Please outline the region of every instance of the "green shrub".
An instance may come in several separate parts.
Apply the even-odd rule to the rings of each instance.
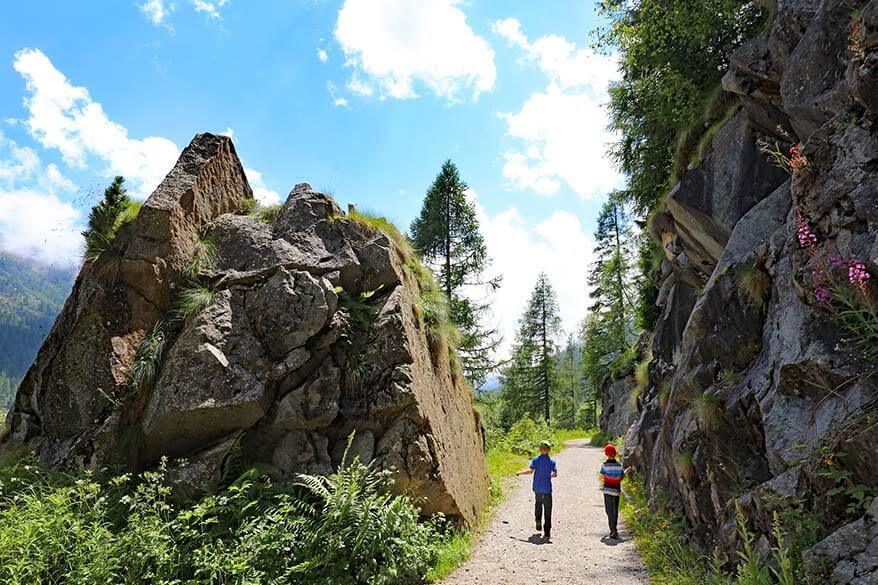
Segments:
[[[251,469],[219,493],[193,502],[172,499],[164,461],[157,470],[134,477],[126,475],[106,480],[87,474],[76,477],[29,471],[31,464],[0,470],[0,582],[22,584],[167,583],[291,583],[333,585],[420,583],[442,557],[448,564],[455,555],[463,555],[466,541],[441,518],[420,523],[416,506],[408,497],[388,494],[388,476],[354,460],[329,477],[301,476],[295,486],[275,486]]]

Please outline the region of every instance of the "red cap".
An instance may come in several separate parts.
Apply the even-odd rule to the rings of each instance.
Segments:
[[[617,453],[617,451],[615,445],[611,444],[607,444],[604,449],[604,452],[607,458],[615,458]]]

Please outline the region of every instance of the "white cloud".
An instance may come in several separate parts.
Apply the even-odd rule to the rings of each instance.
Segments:
[[[200,12],[205,14],[210,18],[220,20],[222,17],[220,9],[227,4],[229,0],[190,0],[196,12]]]
[[[317,56],[321,63],[327,63],[329,58],[327,51],[323,49],[318,49],[317,52]]]
[[[256,200],[262,205],[275,205],[280,203],[280,196],[277,192],[270,189],[263,183],[262,173],[253,169],[244,167],[245,173],[252,189]]]
[[[141,12],[149,21],[158,26],[171,26],[166,22],[175,9],[174,3],[167,3],[163,0],[146,0],[137,6]]]
[[[47,264],[61,264],[69,267],[77,262],[81,255],[80,212],[54,195],[41,193],[31,190],[4,191],[0,188],[0,249],[37,260]]]
[[[518,113],[502,113],[498,115],[507,122],[507,135],[518,141],[518,146],[504,152],[503,174],[511,187],[532,190],[543,195],[552,195],[565,183],[582,197],[601,195],[622,185],[622,177],[615,168],[607,153],[608,148],[617,138],[607,129],[608,119],[606,108],[608,85],[619,77],[616,57],[598,54],[587,48],[581,48],[559,36],[549,34],[531,43],[522,31],[519,21],[514,18],[494,22],[492,29],[522,51],[526,62],[535,64],[548,78],[547,88],[531,94]]]
[[[117,174],[125,176],[132,188],[132,195],[143,197],[149,194],[172,167],[180,152],[173,142],[163,137],[129,138],[127,129],[109,119],[100,103],[94,102],[85,88],[73,86],[40,50],[26,49],[15,54],[14,68],[25,78],[29,95],[24,101],[30,117],[24,122],[30,133],[44,148],[58,148],[66,164],[85,168],[90,156],[96,156],[107,164],[102,174],[109,176]]]
[[[532,227],[527,224],[516,207],[512,206],[493,216],[488,215],[483,206],[475,199],[475,206],[488,251],[492,259],[491,274],[503,274],[503,285],[492,297],[492,311],[501,328],[504,339],[500,354],[507,355],[514,338],[520,316],[524,309],[540,271],[545,271],[557,293],[564,333],[574,332],[585,315],[587,303],[586,270],[591,263],[594,239],[584,231],[576,215],[562,211],[553,213],[549,218]]]
[[[464,90],[471,89],[474,97],[493,88],[496,76],[493,51],[487,42],[473,31],[467,23],[465,14],[459,9],[460,0],[345,0],[338,16],[335,35],[345,52],[346,64],[365,77],[356,83],[372,85],[377,93],[397,99],[418,97],[416,86],[423,85],[440,97],[456,101]]]
[[[348,108],[349,104],[346,98],[341,95],[338,89],[334,83],[330,81],[326,86],[335,106],[338,107]]]
[[[79,221],[80,213],[69,204],[61,201],[55,193],[73,191],[77,187],[63,175],[54,163],[43,169],[38,155],[32,148],[19,146],[16,142],[0,134],[0,249],[51,264],[58,263],[70,266],[79,259],[80,249]]]
[[[372,86],[368,83],[363,81],[355,76],[350,79],[346,85],[346,88],[353,93],[362,96],[371,96],[374,92]]]

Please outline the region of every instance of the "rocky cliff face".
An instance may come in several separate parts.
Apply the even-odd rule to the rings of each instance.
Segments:
[[[688,516],[698,541],[709,549],[716,545],[733,557],[736,503],[767,548],[773,510],[794,504],[820,517],[824,526],[839,526],[858,513],[845,486],[878,487],[878,427],[874,424],[878,403],[876,364],[867,360],[839,319],[839,303],[825,299],[832,286],[830,257],[845,270],[837,286],[848,287],[847,261],[862,261],[872,274],[877,274],[878,239],[878,1],[778,0],[776,17],[760,37],[745,44],[734,55],[722,86],[741,97],[741,106],[715,136],[710,154],[689,170],[670,194],[652,226],[666,253],[659,272],[661,317],[653,336],[649,386],[640,397],[640,416],[626,436],[627,459],[643,472],[652,493],[663,492]],[[835,554],[836,583],[874,583],[876,562],[842,566],[846,552]],[[771,164],[758,147],[759,140],[776,142],[784,154],[792,144],[803,144],[790,174]],[[874,527],[874,511],[860,523]],[[827,453],[835,476],[827,477]]]
[[[422,306],[416,260],[393,236],[345,215],[330,197],[298,184],[279,211],[261,220],[241,213],[253,196],[230,139],[202,133],[184,151],[175,167],[143,206],[135,222],[118,233],[110,257],[84,266],[62,313],[23,382],[8,420],[6,443],[31,445],[49,465],[117,466],[137,470],[156,465],[162,457],[186,459],[188,464],[171,469],[179,485],[195,490],[208,489],[245,466],[260,464],[280,481],[299,473],[328,473],[342,462],[351,432],[354,436],[349,455],[396,471],[396,488],[419,498],[426,515],[440,512],[473,522],[487,503],[488,492],[481,425],[471,403],[471,392],[455,368],[449,348],[430,332]],[[193,311],[192,296],[200,299]]]

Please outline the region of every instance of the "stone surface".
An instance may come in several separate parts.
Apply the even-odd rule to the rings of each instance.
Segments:
[[[637,411],[633,401],[633,392],[637,384],[632,375],[618,380],[610,381],[602,390],[602,409],[600,417],[600,428],[602,433],[610,437],[622,437],[637,418]]]
[[[856,484],[878,489],[878,433],[873,424],[878,406],[878,380],[849,341],[837,317],[840,304],[831,309],[815,301],[814,282],[830,256],[861,259],[874,276],[878,271],[878,138],[874,84],[878,42],[878,3],[837,0],[777,0],[777,15],[766,30],[734,52],[723,87],[742,96],[744,106],[716,136],[711,155],[685,174],[651,222],[653,233],[663,242],[664,260],[655,272],[661,313],[652,338],[648,386],[640,396],[640,412],[624,439],[626,463],[637,467],[653,497],[664,497],[687,517],[696,542],[734,562],[740,545],[735,524],[736,509],[742,509],[763,553],[771,548],[773,512],[798,501],[818,510],[829,537],[809,551],[810,560],[826,569],[825,582],[870,584],[878,580],[878,543],[874,543],[874,510],[851,525],[844,512],[848,502],[831,491],[837,485],[820,473],[827,450],[847,453],[833,460]],[[782,145],[800,141],[811,168],[792,177],[770,168],[755,143],[763,136]],[[816,251],[799,247],[797,216],[804,216],[819,242]],[[852,18],[861,19],[863,58],[848,53]],[[675,462],[683,452],[692,458],[691,468],[682,469]]]
[[[236,213],[252,195],[229,138],[199,134],[146,204],[130,230],[117,236],[121,265],[117,282],[107,284],[86,264],[63,311],[26,378],[9,418],[11,428],[4,442],[31,445],[51,466],[116,464],[135,471],[154,466],[164,457],[189,461],[168,470],[185,494],[213,488],[228,480],[225,462],[231,452],[240,466],[259,464],[279,481],[291,481],[300,473],[330,473],[341,464],[351,436],[348,456],[394,471],[396,489],[413,496],[426,514],[442,513],[475,523],[488,501],[488,477],[483,457],[484,437],[468,385],[453,367],[448,348],[430,334],[416,309],[421,286],[402,259],[404,253],[388,235],[346,216],[330,197],[298,184],[275,216],[267,221]],[[208,238],[216,248],[217,262],[198,276],[199,286],[212,291],[208,305],[185,319],[175,314],[178,294],[193,281],[183,275],[200,238]],[[129,389],[128,376],[141,340],[157,326],[165,341],[153,383]]]

